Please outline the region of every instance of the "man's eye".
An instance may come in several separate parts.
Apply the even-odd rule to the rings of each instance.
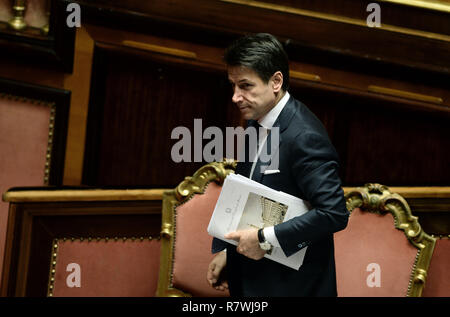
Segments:
[[[239,86],[241,89],[248,89],[252,86],[250,84],[246,83],[242,84]]]

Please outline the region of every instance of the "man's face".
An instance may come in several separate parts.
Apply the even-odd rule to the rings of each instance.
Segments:
[[[276,104],[276,97],[275,90],[273,87],[272,78],[268,83],[264,83],[257,73],[251,69],[241,66],[230,66],[228,69],[228,77],[233,89],[233,94],[232,101],[239,107],[242,117],[247,120],[258,120],[270,111]]]

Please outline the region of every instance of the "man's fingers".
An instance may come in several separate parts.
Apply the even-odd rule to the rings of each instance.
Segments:
[[[220,291],[224,291],[228,289],[228,283],[222,283],[221,285],[215,286],[215,289]]]
[[[217,272],[217,266],[216,264],[212,262],[209,266],[208,268],[207,275],[207,279],[208,281],[211,285],[217,282],[218,275]]]
[[[240,234],[237,232],[231,232],[229,233],[224,236],[226,238],[224,239],[229,239],[234,240],[239,242],[240,238]]]

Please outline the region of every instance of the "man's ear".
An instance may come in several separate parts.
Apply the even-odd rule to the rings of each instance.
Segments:
[[[272,87],[274,91],[274,92],[278,92],[281,90],[283,83],[283,74],[280,72],[282,71],[278,71],[273,74],[271,79],[272,83]]]

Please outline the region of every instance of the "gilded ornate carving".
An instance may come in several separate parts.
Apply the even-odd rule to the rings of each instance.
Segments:
[[[234,172],[237,162],[230,159],[224,159],[224,162],[214,162],[207,164],[196,171],[192,177],[186,177],[175,189],[164,192],[163,196],[161,242],[161,260],[159,280],[158,285],[157,296],[168,297],[190,296],[191,295],[173,287],[172,277],[174,254],[174,248],[176,237],[176,207],[190,200],[196,194],[203,194],[208,184],[214,181],[221,185],[225,179],[227,175]]]

